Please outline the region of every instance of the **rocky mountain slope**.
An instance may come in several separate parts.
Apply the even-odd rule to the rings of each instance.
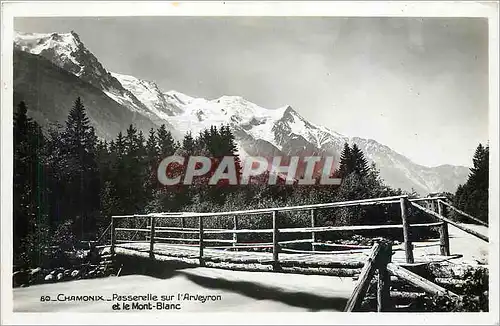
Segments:
[[[147,131],[151,126],[165,123],[175,136],[181,138],[187,131],[195,134],[212,125],[229,124],[233,129],[238,143],[241,156],[309,155],[314,154],[332,155],[338,159],[343,143],[356,143],[371,161],[375,162],[387,184],[407,190],[413,189],[422,194],[440,191],[455,191],[456,187],[466,179],[469,171],[467,167],[446,165],[431,168],[419,165],[386,146],[375,141],[356,137],[347,137],[327,128],[309,122],[290,106],[268,110],[237,96],[225,96],[211,100],[191,97],[176,91],[163,92],[154,82],[142,80],[135,77],[107,71],[94,55],[87,49],[75,33],[64,34],[33,34],[17,33],[14,41],[15,49],[14,80],[15,100],[25,99],[34,111],[33,117],[45,124],[49,121],[63,121],[74,97],[81,96],[100,135],[107,138],[113,138],[119,130],[124,130],[130,122],[136,123],[141,130]],[[39,66],[33,61],[44,62]]]

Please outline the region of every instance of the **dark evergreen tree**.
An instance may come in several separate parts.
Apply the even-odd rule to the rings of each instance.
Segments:
[[[26,104],[22,101],[18,106],[13,119],[13,138],[14,142],[13,169],[13,233],[14,263],[23,265],[38,264],[49,240],[48,235],[49,230],[47,184],[45,169],[45,138],[39,125],[28,117]]]
[[[159,152],[161,159],[163,159],[169,156],[174,155],[178,147],[170,131],[166,129],[166,127],[163,123],[158,130],[157,133]]]
[[[194,153],[195,147],[195,141],[193,138],[191,133],[189,132],[184,136],[182,144],[182,148],[187,155],[191,155]]]
[[[122,189],[122,193],[126,196],[121,197],[123,206],[125,211],[131,213],[138,213],[143,212],[146,202],[146,196],[144,186],[144,182],[146,178],[146,162],[145,160],[146,152],[144,144],[144,138],[133,125],[130,125],[126,132],[124,140],[125,150],[125,154],[123,157],[126,174],[121,177],[126,179],[125,189]]]
[[[89,121],[85,111],[85,108],[80,98],[78,97],[69,113],[65,128],[61,136],[61,161],[64,162],[63,173],[64,179],[60,182],[64,182],[66,191],[65,196],[65,210],[66,218],[70,218],[76,223],[75,227],[80,238],[92,236],[96,229],[96,216],[98,215],[100,202],[99,195],[100,190],[98,166],[96,160],[96,137],[95,132]]]
[[[489,171],[489,147],[479,144],[473,157],[473,166],[470,170],[469,178],[465,184],[458,187],[454,198],[456,207],[484,221],[488,221]]]
[[[339,175],[342,179],[343,178],[350,174],[353,170],[353,166],[351,156],[351,150],[348,144],[349,143],[344,143],[344,145],[340,158]]]
[[[159,155],[159,151],[157,138],[154,129],[151,129],[148,136],[146,143],[145,152],[146,150],[145,159],[146,178],[145,181],[146,195],[149,201],[152,197],[153,193],[153,188],[157,188],[158,184],[157,171],[158,165],[161,159]]]
[[[364,154],[355,143],[352,147],[351,152],[351,162],[353,171],[363,177],[367,175],[369,171],[369,167],[368,162],[365,157]]]

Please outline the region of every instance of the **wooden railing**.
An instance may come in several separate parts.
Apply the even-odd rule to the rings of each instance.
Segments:
[[[406,196],[394,196],[390,197],[357,200],[320,204],[259,209],[236,211],[207,213],[185,212],[143,214],[113,216],[110,227],[112,254],[117,242],[134,242],[134,239],[117,240],[116,233],[123,231],[134,231],[134,236],[140,233],[146,233],[146,239],[150,244],[150,256],[154,259],[154,246],[157,241],[199,246],[199,264],[204,265],[203,253],[205,248],[210,247],[216,249],[248,249],[253,248],[270,249],[273,254],[273,267],[279,271],[279,252],[307,253],[325,253],[325,251],[317,251],[317,247],[325,247],[358,250],[368,249],[366,246],[350,245],[320,242],[317,237],[320,233],[339,231],[357,231],[402,229],[406,263],[414,263],[413,246],[410,237],[410,228],[422,228],[439,227],[440,239],[440,254],[446,256],[450,255],[448,224],[451,224],[464,231],[485,241],[489,240],[487,236],[466,227],[446,217],[444,206],[461,212],[444,201],[445,197],[430,197],[414,199],[410,199]],[[316,216],[318,210],[332,208],[378,205],[390,205],[399,204],[402,224],[378,225],[326,226],[317,226]],[[311,227],[279,228],[279,213],[286,212],[309,211]],[[239,217],[243,215],[264,215],[272,217],[272,228],[266,229],[245,229],[239,228]],[[435,218],[438,222],[410,224],[408,220],[408,209],[411,206]],[[204,228],[204,220],[221,218],[223,217],[233,217],[233,225],[232,229],[210,229]],[[118,220],[126,218],[149,218],[149,225],[144,228],[123,228],[117,227]],[[272,242],[245,243],[239,240],[239,234],[272,234]],[[180,219],[181,227],[163,226],[157,226],[157,220],[166,218]],[[280,234],[300,234],[310,232],[311,238],[280,241]],[[301,250],[286,248],[291,244],[310,243],[312,250]],[[186,228],[186,219],[198,219],[198,228]],[[221,239],[206,237],[216,235],[233,235],[230,239]],[[179,236],[162,237],[161,234],[178,234]],[[188,235],[198,235],[192,238]],[[136,242],[144,242],[143,239]],[[424,203],[425,207],[420,204]]]
[[[275,269],[279,269],[279,252],[325,253],[316,250],[320,247],[326,247],[359,250],[368,248],[365,246],[349,245],[320,242],[317,237],[320,233],[339,231],[359,231],[401,229],[404,241],[403,246],[407,263],[414,263],[413,247],[410,237],[410,228],[421,228],[440,227],[440,251],[442,255],[450,256],[448,229],[448,223],[456,226],[461,229],[486,241],[487,237],[446,218],[444,214],[443,205],[450,205],[443,201],[444,197],[434,197],[410,199],[406,196],[393,196],[389,197],[307,205],[223,212],[204,213],[188,212],[141,214],[113,216],[111,224],[111,249],[113,253],[117,242],[134,242],[133,239],[117,240],[116,232],[131,231],[146,234],[146,240],[150,242],[150,256],[154,258],[154,250],[155,242],[161,241],[199,247],[199,256],[200,264],[204,264],[203,257],[204,248],[209,247],[216,249],[234,249],[267,248],[272,250]],[[401,216],[401,224],[377,225],[331,226],[317,226],[316,216],[318,210],[332,208],[381,205],[393,205],[398,203]],[[309,211],[311,227],[279,228],[280,212],[299,212]],[[240,228],[239,219],[243,215],[262,215],[269,216],[272,220],[272,228],[264,229],[250,229]],[[410,206],[416,208],[438,220],[437,222],[427,223],[410,224],[408,220],[408,210]],[[203,226],[206,219],[217,219],[223,217],[232,217],[233,228],[217,229],[208,229]],[[149,225],[144,228],[124,228],[117,227],[117,221],[125,218],[145,218],[149,220]],[[239,234],[272,234],[272,242],[245,243],[239,240]],[[310,238],[294,239],[280,242],[280,234],[300,234],[311,233]],[[171,218],[180,220],[181,226],[157,226],[157,220]],[[291,244],[310,243],[312,250],[301,250],[286,248]],[[197,227],[186,228],[186,219],[198,219]],[[232,238],[210,238],[216,236],[232,235]],[[421,202],[425,203],[429,208],[416,204]],[[175,235],[166,237],[161,234]]]
[[[370,285],[376,273],[376,291],[377,312],[384,312],[391,311],[393,307],[391,300],[390,285],[392,275],[399,279],[432,295],[446,296],[452,299],[458,299],[458,295],[414,273],[403,267],[391,262],[392,250],[392,244],[388,241],[382,241],[377,243],[373,246],[370,254],[362,269],[355,287],[344,309],[345,312],[359,311],[365,298]]]
[[[389,197],[338,202],[322,204],[283,207],[225,212],[205,213],[186,212],[143,214],[113,216],[109,230],[111,234],[111,253],[115,252],[116,245],[121,242],[149,242],[149,258],[155,259],[155,243],[165,242],[198,248],[197,258],[201,266],[205,266],[205,261],[214,261],[214,257],[210,257],[204,254],[205,248],[234,250],[256,248],[265,249],[272,253],[268,262],[276,272],[290,267],[299,268],[324,267],[324,264],[302,265],[296,262],[290,266],[291,262],[280,258],[280,253],[303,253],[324,254],[362,252],[372,248],[367,261],[342,261],[329,264],[331,268],[362,268],[357,284],[346,306],[344,311],[355,311],[359,309],[373,277],[377,274],[377,311],[388,311],[390,307],[390,275],[395,276],[429,293],[457,297],[457,295],[392,262],[392,255],[395,250],[404,250],[406,264],[414,264],[413,245],[410,238],[410,229],[438,227],[440,238],[440,254],[446,256],[450,255],[448,223],[466,232],[485,241],[490,240],[486,236],[452,220],[447,217],[447,209],[457,210],[445,201],[445,197],[433,197],[410,199],[406,196],[393,196]],[[364,206],[372,205],[398,205],[402,224],[378,225],[317,226],[317,210],[332,208]],[[378,242],[372,247],[331,243],[318,241],[318,235],[327,232],[385,230],[401,229],[404,241],[402,249],[395,249],[389,241]],[[308,211],[311,227],[293,227],[279,228],[280,212]],[[249,215],[263,215],[269,217],[272,227],[264,229],[241,228],[240,217]],[[409,207],[435,218],[436,222],[409,224]],[[127,218],[145,218],[148,222],[147,227],[118,227],[118,221]],[[232,227],[220,228],[205,228],[208,219],[218,219],[223,217],[232,217]],[[266,242],[245,242],[240,238],[242,234],[271,235],[271,240]],[[280,235],[302,234],[311,233],[309,238],[281,239]],[[176,226],[164,226],[157,222],[163,219],[173,219],[181,223]],[[311,250],[290,249],[288,245],[306,243],[311,245]],[[129,239],[117,240],[117,232],[128,232],[132,235]],[[320,247],[341,248],[341,251],[326,251],[316,250]],[[133,240],[137,234],[143,234],[145,240]],[[186,227],[189,219],[195,227]],[[215,238],[220,235],[226,238]]]

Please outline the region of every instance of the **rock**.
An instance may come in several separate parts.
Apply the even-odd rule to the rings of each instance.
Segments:
[[[71,273],[71,277],[75,278],[75,277],[79,276],[80,272],[79,270],[73,270]]]
[[[53,274],[48,274],[50,275],[46,275],[44,279],[46,282],[52,282],[54,278]]]
[[[36,268],[31,270],[30,273],[32,275],[34,275],[41,272],[43,270],[39,267]]]
[[[65,271],[64,269],[64,276],[70,276],[72,271],[70,269],[66,269]]]
[[[58,273],[56,278],[58,282],[59,281],[62,280],[64,275],[62,274],[64,273]]]

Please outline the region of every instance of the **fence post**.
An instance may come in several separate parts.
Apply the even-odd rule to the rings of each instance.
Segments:
[[[407,219],[407,204],[408,200],[406,197],[402,197],[401,199],[400,197],[400,204],[402,221],[403,229],[404,245],[406,258],[406,262],[409,263],[413,263],[414,261],[413,252],[412,248],[413,246],[409,237],[409,225]]]
[[[155,228],[155,218],[153,215],[151,218],[150,237],[150,251],[149,255],[151,259],[154,259],[154,246]]]
[[[203,216],[199,216],[199,260],[200,266],[204,266],[205,264],[203,258],[203,251],[204,247],[203,236]]]
[[[280,249],[278,241],[279,231],[277,221],[277,212],[273,210],[272,214],[273,232],[273,270],[278,270],[280,269],[279,262],[279,251]]]
[[[185,218],[183,215],[181,218],[181,227],[184,231],[185,225]],[[182,233],[182,238],[185,238],[186,236],[186,234],[184,233]]]
[[[114,217],[112,215],[111,220],[111,241],[110,250],[110,254],[113,255],[115,254],[116,236],[115,225]]]
[[[311,209],[310,213],[311,223],[311,227],[314,228],[316,223],[316,210],[312,209]],[[311,238],[312,244],[311,242],[312,250],[313,251],[315,251],[316,245],[315,247],[316,239],[316,234],[313,230],[311,233]]]
[[[392,243],[388,241],[382,243],[382,249],[379,257],[378,266],[377,293],[377,312],[384,312],[389,311],[391,307],[390,288],[390,275],[387,269],[387,264],[391,262],[392,258]]]
[[[449,239],[448,227],[448,223],[443,221],[439,230],[440,236],[440,254],[446,256],[450,256]],[[445,210],[441,201],[438,201],[438,214],[445,217]]]
[[[239,216],[235,215],[233,217],[233,230],[237,230],[238,228],[238,217]],[[237,233],[233,233],[233,247],[236,247],[237,241],[238,243]]]

